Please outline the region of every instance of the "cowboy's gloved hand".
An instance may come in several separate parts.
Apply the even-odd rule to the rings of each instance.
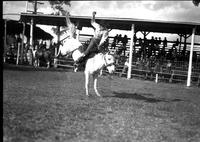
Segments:
[[[69,17],[69,12],[66,12],[66,17]]]
[[[95,11],[91,14],[96,15],[96,11]]]

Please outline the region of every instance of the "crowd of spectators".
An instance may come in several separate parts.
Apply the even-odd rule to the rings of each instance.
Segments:
[[[118,35],[117,33],[116,36],[115,36],[111,45],[111,49],[116,49],[116,45],[119,44],[120,44],[120,46],[117,50],[117,54],[120,55],[122,54],[123,51],[124,56],[125,56],[127,48],[128,39],[127,35],[123,35],[125,36],[123,38],[121,34]]]
[[[162,69],[161,66],[165,66],[167,70],[171,70],[171,65],[174,64],[179,63],[175,61],[188,61],[189,57],[190,51],[185,51],[186,53],[185,55],[182,46],[181,48],[180,42],[178,38],[174,41],[168,41],[166,37],[165,36],[162,40],[161,37],[156,37],[152,36],[150,39],[144,38],[145,39],[139,38],[137,38],[135,34],[133,38],[134,43],[133,58],[133,63],[136,63],[137,68],[150,70],[151,69]],[[116,35],[113,40],[112,44],[111,45],[111,49],[114,49],[119,52],[115,52],[116,54],[120,54],[117,56],[117,63],[120,64],[120,63],[124,64],[124,66],[121,76],[127,69],[128,56],[126,56],[122,54],[122,50],[119,50],[121,45],[122,46],[126,45],[128,41],[124,44],[123,45],[123,40],[119,40],[120,38],[122,39],[120,35]],[[193,51],[193,62],[197,62],[200,61],[200,56],[198,56],[196,51]],[[125,51],[128,48],[126,47]],[[125,57],[125,61],[123,57]]]
[[[23,63],[28,63],[30,59],[30,56],[32,56],[33,52],[32,50],[36,50],[40,49],[47,50],[51,50],[53,54],[55,51],[56,43],[53,43],[51,40],[49,45],[47,42],[41,39],[39,40],[34,40],[33,45],[34,46],[30,46],[29,42],[25,36],[25,40],[22,42],[22,38],[20,34],[10,34],[12,35],[7,35],[6,41],[6,45],[4,47],[4,62],[16,63],[18,49],[19,51],[19,58],[22,53],[23,55]],[[22,44],[23,42],[23,52],[22,49]]]
[[[166,36],[162,41],[161,37],[156,37],[152,36],[151,39],[147,39],[146,36],[144,39],[140,38],[137,38],[135,34],[134,37],[133,36],[135,46],[140,47],[136,49],[138,50],[133,52],[137,52],[138,56],[146,58],[150,58],[151,56],[155,56],[158,58],[160,58],[162,56],[166,57],[169,59],[173,59],[173,58],[177,53],[177,46],[179,45],[179,41],[177,38],[177,40],[173,45],[171,49],[167,50],[166,51],[166,47],[168,47],[168,42]],[[111,49],[112,49],[116,50],[116,54],[120,55],[124,54],[125,57],[126,55],[126,54],[128,39],[127,35],[123,35],[125,36],[123,38],[121,34],[115,34],[117,35],[113,38],[113,42],[111,44]]]

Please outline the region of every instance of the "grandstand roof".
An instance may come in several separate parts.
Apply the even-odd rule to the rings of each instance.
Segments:
[[[6,30],[7,34],[18,34],[22,33],[23,29],[23,26],[19,21],[13,20],[8,19],[3,19],[3,24],[5,21],[6,20],[7,24],[7,28]],[[40,28],[35,26],[34,31],[33,33],[37,33],[38,34],[34,34],[34,39],[41,39],[48,40],[53,39],[53,36],[50,34],[46,32]],[[29,39],[30,35],[30,25],[26,24],[25,25],[25,29],[26,27],[25,33],[26,37],[28,37]]]
[[[111,29],[130,30],[131,28],[131,24],[135,24],[135,30],[138,31],[154,32],[165,33],[188,34],[191,34],[192,32],[193,27],[196,26],[196,35],[200,35],[200,23],[190,22],[180,22],[170,21],[150,20],[131,18],[126,18],[106,17],[96,17],[96,21],[99,22],[102,20],[106,23],[108,23]],[[65,16],[52,15],[42,14],[35,14],[21,13],[21,15],[20,20],[26,22],[30,22],[31,18],[33,18],[36,23],[39,24],[47,25],[60,26],[66,26],[66,21]],[[79,22],[79,26],[84,27],[91,27],[91,26],[90,22],[91,18],[90,16],[72,16],[71,14],[70,18],[72,22]]]

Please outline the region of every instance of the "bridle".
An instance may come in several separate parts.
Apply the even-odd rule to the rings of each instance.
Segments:
[[[104,55],[105,68],[106,67],[110,66],[115,65],[114,61],[113,63],[108,63],[106,60],[106,55]],[[108,53],[108,55],[109,55],[109,54]]]

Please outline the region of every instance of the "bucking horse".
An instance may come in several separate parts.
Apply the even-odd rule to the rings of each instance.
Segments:
[[[108,72],[112,74],[115,70],[115,60],[114,56],[109,53],[109,51],[106,51],[105,49],[105,51],[97,53],[90,54],[85,60],[85,67],[84,71],[85,77],[85,87],[86,95],[89,96],[89,79],[91,74],[93,77],[93,83],[95,92],[97,96],[101,96],[97,89],[97,80],[102,71],[103,68],[106,67],[108,71]],[[76,39],[72,38],[68,38],[60,45],[57,57],[61,54],[63,56],[67,56],[67,54],[72,54],[72,59],[73,57],[74,62],[77,62],[83,51],[83,45]]]

